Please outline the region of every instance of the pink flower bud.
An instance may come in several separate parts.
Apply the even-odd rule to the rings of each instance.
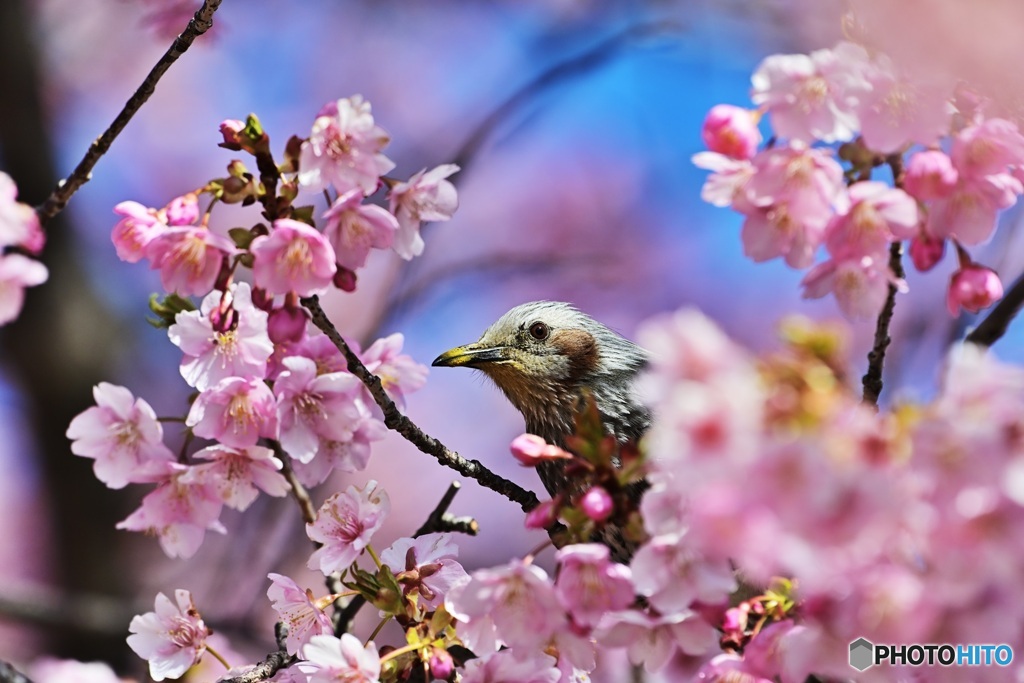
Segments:
[[[931,269],[941,260],[944,255],[945,249],[945,240],[933,238],[925,235],[920,235],[912,239],[909,250],[911,259],[916,269],[921,272],[925,272]]]
[[[748,159],[754,156],[762,139],[757,123],[756,113],[733,105],[720,104],[713,107],[709,112],[703,124],[702,137],[709,150],[736,159]]]
[[[278,344],[286,342],[298,342],[303,338],[306,329],[307,315],[303,308],[286,305],[271,311],[268,320],[268,335],[273,342]]]
[[[339,289],[346,292],[351,292],[355,291],[357,282],[357,277],[355,272],[339,265],[336,273],[333,279],[333,284]]]
[[[522,465],[528,467],[536,467],[540,462],[558,459],[567,459],[573,457],[557,446],[548,444],[541,437],[531,434],[525,433],[514,439],[510,446],[511,453]]]
[[[928,150],[912,155],[907,163],[903,183],[905,191],[916,199],[924,201],[948,197],[956,186],[958,179],[958,171],[953,165],[949,156],[938,150]]]
[[[1003,286],[998,276],[992,269],[972,263],[963,267],[954,273],[951,279],[947,296],[947,306],[952,316],[958,315],[960,307],[974,313],[991,305],[1003,296]]]
[[[585,514],[591,519],[597,522],[602,522],[610,517],[614,509],[614,503],[609,493],[603,488],[599,486],[595,486],[585,493],[580,501],[580,506]]]
[[[454,671],[454,661],[452,657],[446,650],[436,647],[432,649],[429,661],[431,675],[434,679],[441,680],[445,680],[449,678]]]
[[[241,150],[244,139],[242,133],[245,128],[245,122],[238,120],[225,120],[220,125],[220,131],[223,137],[223,141],[220,146],[235,151]]]
[[[196,224],[200,215],[197,196],[193,193],[189,193],[174,199],[165,208],[168,226],[184,226]]]
[[[524,525],[528,529],[546,529],[552,525],[557,519],[557,507],[553,499],[543,502],[527,514]]]

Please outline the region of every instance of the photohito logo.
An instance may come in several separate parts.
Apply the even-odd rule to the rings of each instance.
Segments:
[[[872,666],[881,664],[919,666],[925,665],[956,666],[1008,666],[1013,660],[1014,653],[1011,646],[1004,644],[911,644],[907,645],[875,644],[862,637],[851,642],[849,648],[849,665],[859,671],[863,671]]]

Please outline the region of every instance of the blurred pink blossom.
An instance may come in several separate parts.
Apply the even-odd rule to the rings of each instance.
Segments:
[[[587,627],[595,626],[606,612],[624,609],[633,603],[635,597],[629,567],[611,561],[608,547],[600,544],[573,544],[560,549],[557,554],[559,569],[555,583],[555,591],[562,605],[571,616],[575,624]]]
[[[947,296],[947,307],[951,315],[955,316],[959,314],[961,308],[974,313],[990,306],[1003,297],[1003,286],[999,277],[992,269],[972,263],[962,267],[951,276]]]
[[[381,672],[381,664],[376,647],[372,641],[364,646],[360,640],[351,634],[345,633],[339,638],[332,635],[313,635],[302,649],[302,654],[307,663],[300,666],[309,674],[309,683],[378,683]]]
[[[28,287],[37,286],[47,281],[49,274],[48,269],[41,263],[17,253],[0,254],[0,325],[7,324],[18,317],[24,304],[24,290]]]
[[[408,181],[395,184],[389,192],[390,210],[397,217],[399,228],[393,247],[398,255],[407,260],[423,253],[424,243],[419,231],[421,222],[440,221],[449,220],[458,208],[458,201],[456,189],[446,178],[459,171],[459,166],[452,164],[444,164],[428,171],[424,169],[413,175]]]
[[[17,201],[17,188],[12,178],[0,170],[0,248],[10,246],[19,246],[34,254],[39,254],[44,245],[45,237],[38,217],[34,209],[28,205]]]
[[[759,116],[750,110],[726,104],[714,105],[707,115],[702,128],[702,139],[709,150],[734,159],[749,159],[754,156],[763,138],[757,126]]]
[[[124,217],[113,227],[111,235],[118,257],[123,261],[136,263],[146,256],[146,249],[154,238],[166,231],[168,227],[164,219],[159,216],[155,209],[148,208],[135,201],[124,201],[114,206],[114,212]]]

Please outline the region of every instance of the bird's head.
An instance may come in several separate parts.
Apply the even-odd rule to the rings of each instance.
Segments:
[[[482,371],[496,383],[526,418],[528,426],[552,419],[555,414],[574,410],[582,389],[601,394],[613,389],[628,391],[628,384],[648,359],[645,351],[567,303],[540,301],[520,305],[507,312],[487,329],[477,342],[454,348],[438,356],[433,362],[434,367],[471,367]]]

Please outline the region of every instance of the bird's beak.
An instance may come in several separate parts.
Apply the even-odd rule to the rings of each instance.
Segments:
[[[432,366],[439,367],[476,367],[490,363],[508,360],[507,348],[503,346],[492,346],[477,342],[451,349],[441,354],[432,362]]]

